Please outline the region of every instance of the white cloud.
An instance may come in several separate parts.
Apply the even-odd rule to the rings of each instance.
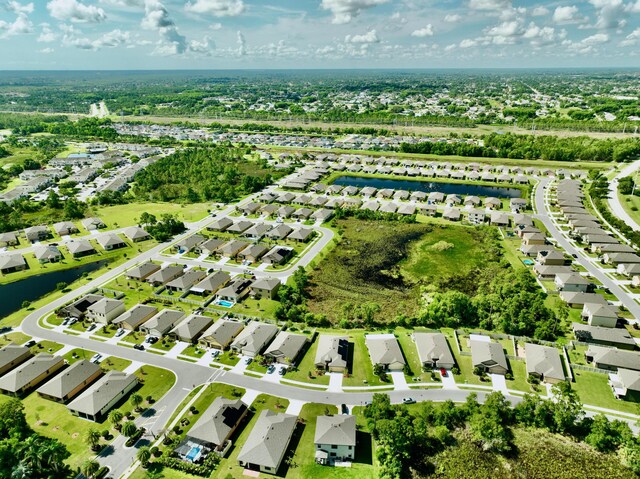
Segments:
[[[544,6],[537,6],[531,11],[531,15],[534,16],[544,16],[549,14],[550,13],[549,9]]]
[[[7,10],[16,14],[22,14],[20,13],[29,14],[33,13],[34,9],[34,5],[32,2],[23,5],[19,2],[15,0],[9,0],[6,5]]]
[[[216,22],[218,23],[214,23],[209,26],[210,29],[216,31],[214,30],[218,30],[222,29],[222,23]]]
[[[640,0],[636,0],[636,1],[637,2],[628,4],[626,8],[627,11],[633,13],[640,13]]]
[[[175,24],[164,5],[158,0],[145,0],[145,14],[141,23],[142,28],[149,30],[156,30],[160,34],[161,40],[153,53],[163,56],[178,55],[185,53],[188,49],[188,43],[185,37],[179,33]]]
[[[473,10],[492,11],[502,11],[511,8],[511,0],[469,0],[469,8]]]
[[[119,8],[130,7],[144,7],[145,3],[145,0],[99,0],[100,3],[115,7],[121,7]]]
[[[41,53],[46,54],[54,53],[52,52],[56,51],[52,48],[44,48],[38,51]]]
[[[464,49],[474,47],[478,45],[478,41],[473,39],[465,39],[460,42],[459,47]]]
[[[325,10],[329,10],[333,15],[332,23],[337,24],[349,23],[352,19],[363,11],[370,8],[388,3],[389,0],[322,0],[321,7]]]
[[[77,36],[77,32],[72,29],[63,35],[62,43],[66,46],[70,46],[86,50],[96,51],[105,48],[112,48],[131,43],[131,36],[129,32],[122,31],[118,29],[105,33],[95,40],[91,40],[88,38]]]
[[[589,3],[597,10],[595,27],[599,29],[613,29],[620,28],[626,25],[627,19],[626,21],[627,14],[622,0],[589,0]]]
[[[42,30],[37,40],[38,42],[45,43],[50,43],[54,41],[58,38],[58,34],[57,34],[50,28],[49,24],[41,24]]]
[[[640,39],[640,28],[636,28],[633,32],[626,36],[624,40],[620,42],[620,46],[633,46],[637,44]]]
[[[462,16],[457,14],[448,14],[444,17],[444,21],[448,23],[456,23],[462,20]]]
[[[609,35],[604,33],[598,33],[587,37],[579,42],[583,45],[592,46],[601,44],[609,41]]]
[[[433,36],[434,32],[433,33],[433,28],[431,24],[427,24],[424,28],[418,29],[412,32],[411,36],[421,38]]]
[[[243,0],[196,0],[192,2],[188,2],[185,6],[186,10],[194,13],[203,14],[210,14],[218,17],[233,16],[237,16],[245,11],[245,6]]]
[[[0,20],[0,38],[2,39],[12,37],[17,35],[31,33],[33,30],[33,25],[25,13],[19,13],[17,17],[14,22],[8,22]]]
[[[556,8],[552,17],[554,22],[558,24],[568,24],[583,23],[585,19],[580,13],[579,9],[574,5],[572,6],[560,6]]]
[[[246,56],[247,54],[246,40],[242,32],[238,31],[237,32],[237,41],[238,47],[237,54],[240,56]]]
[[[344,38],[346,43],[359,44],[364,44],[379,43],[380,40],[375,29],[373,29],[364,34],[354,35],[348,35]]]
[[[215,49],[215,42],[208,37],[206,35],[203,40],[204,41],[199,41],[193,40],[189,42],[189,48],[188,46],[189,51],[195,53],[205,55],[211,55],[211,51]]]
[[[46,6],[52,17],[62,21],[69,21],[81,23],[98,23],[106,20],[106,14],[103,9],[92,5],[86,5],[76,0],[50,0]]]
[[[564,33],[557,34],[554,28],[546,26],[547,27],[540,27],[531,22],[522,35],[524,39],[529,40],[530,44],[535,47],[540,47],[556,43],[558,39],[563,37]]]

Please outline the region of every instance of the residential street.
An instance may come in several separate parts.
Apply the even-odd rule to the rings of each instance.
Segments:
[[[625,211],[619,198],[617,192],[618,184],[618,180],[624,177],[633,175],[640,167],[640,160],[639,160],[629,164],[621,170],[609,184],[609,194],[608,203],[613,213],[635,231],[640,231],[640,225],[632,219],[630,215]]]

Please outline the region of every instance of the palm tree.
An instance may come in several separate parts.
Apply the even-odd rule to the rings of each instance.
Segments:
[[[116,409],[117,410],[112,410],[109,414],[109,420],[113,426],[116,430],[120,430],[121,424],[120,424],[124,416],[122,412],[121,411]]]
[[[133,394],[130,399],[131,404],[134,406],[136,411],[140,411],[140,405],[143,401],[143,397],[139,394]]]
[[[100,468],[100,464],[95,460],[87,460],[82,464],[81,469],[82,474],[88,478],[93,478]]]
[[[96,429],[92,428],[87,431],[86,436],[87,441],[90,446],[92,450],[96,450],[98,448],[100,441],[101,436],[99,431]]]
[[[133,421],[128,421],[123,424],[121,428],[121,432],[124,436],[129,437],[133,436],[136,432],[137,431],[137,427]]]
[[[148,465],[150,458],[151,460],[151,455],[150,448],[147,446],[143,446],[138,450],[137,454],[137,458],[145,469]]]

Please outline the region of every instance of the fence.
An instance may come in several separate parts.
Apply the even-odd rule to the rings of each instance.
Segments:
[[[608,374],[606,375],[613,373],[614,371],[602,369],[584,365],[576,364],[571,364],[571,367],[574,369],[602,374]]]

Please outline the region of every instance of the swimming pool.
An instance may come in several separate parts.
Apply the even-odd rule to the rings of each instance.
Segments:
[[[224,300],[220,300],[216,302],[216,304],[227,308],[231,308],[234,304],[233,302]]]
[[[529,259],[525,259],[523,260],[522,260],[525,265],[533,265],[534,263],[535,262]]]
[[[190,450],[186,456],[186,457],[189,461],[194,462],[198,459],[201,451],[201,447],[197,447],[193,446]]]

